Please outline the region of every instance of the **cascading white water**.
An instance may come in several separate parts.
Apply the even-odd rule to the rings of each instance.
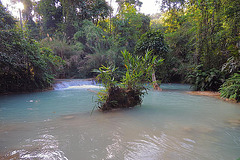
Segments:
[[[76,89],[88,89],[97,88],[101,88],[101,86],[96,84],[97,83],[93,80],[86,80],[78,79],[75,79],[71,80],[57,80],[55,84],[54,85],[54,90],[59,90]]]

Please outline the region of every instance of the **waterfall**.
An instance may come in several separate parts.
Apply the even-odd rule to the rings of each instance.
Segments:
[[[54,86],[54,90],[58,90],[75,89],[84,89],[99,88],[97,89],[102,88],[102,86],[95,84],[97,83],[93,80],[89,80],[77,79],[68,79],[64,80],[56,80]]]

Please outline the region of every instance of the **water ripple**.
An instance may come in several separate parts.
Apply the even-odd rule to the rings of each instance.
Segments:
[[[14,159],[27,160],[32,159],[51,160],[68,160],[68,159],[64,154],[64,152],[59,149],[58,145],[59,145],[58,141],[54,136],[46,134],[40,136],[36,139],[31,140],[29,139],[25,140],[25,143],[27,144],[24,144],[20,147],[23,149],[17,149],[13,151],[7,153],[3,158],[6,159]]]

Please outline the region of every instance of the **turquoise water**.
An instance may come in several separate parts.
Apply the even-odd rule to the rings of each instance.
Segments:
[[[209,97],[188,95],[185,91],[190,89],[188,85],[174,84],[164,84],[161,86],[165,91],[162,92],[150,91],[145,97],[142,105],[131,109],[120,110],[104,113],[94,110],[91,116],[91,112],[95,104],[96,95],[91,90],[97,91],[100,87],[90,81],[67,80],[61,83],[58,83],[53,91],[41,92],[35,93],[0,96],[0,159],[52,159],[56,160],[103,159],[150,160],[157,160],[161,159],[182,160],[194,159],[199,160],[235,160],[240,157],[240,105],[229,103]]]

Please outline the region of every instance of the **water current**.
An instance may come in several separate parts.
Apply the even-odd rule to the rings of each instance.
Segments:
[[[59,81],[55,86],[55,90],[43,92],[8,95],[0,95],[0,159],[42,160],[88,160],[92,159],[101,160],[205,160],[237,160],[240,156],[240,105],[209,97],[203,96],[190,95],[185,92],[190,89],[188,85],[176,84],[162,84],[163,92],[159,92],[150,90],[144,98],[142,105],[130,109],[118,110],[105,113],[100,112],[95,109],[92,113],[92,110],[95,105],[96,95],[93,91],[98,91],[102,87],[91,81],[75,80]]]

